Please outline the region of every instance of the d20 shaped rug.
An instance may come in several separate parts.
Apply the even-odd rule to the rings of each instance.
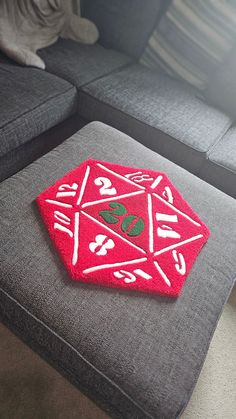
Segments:
[[[178,296],[189,272],[202,247],[209,237],[209,230],[190,207],[164,173],[143,169],[132,168],[94,160],[87,160],[37,197],[37,203],[52,240],[71,277],[75,280],[107,286],[171,296]]]

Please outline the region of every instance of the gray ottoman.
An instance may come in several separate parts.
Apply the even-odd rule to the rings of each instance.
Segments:
[[[236,204],[234,200],[123,134],[100,123],[91,123],[57,148],[0,185],[0,319],[71,381],[115,418],[140,419],[149,418],[172,419],[180,416],[190,397],[201,369],[212,336],[223,307],[234,283],[236,268]],[[210,238],[198,257],[186,282],[180,298],[172,299],[104,288],[70,281],[66,272],[50,241],[34,201],[38,194],[66,173],[88,158],[92,158],[165,172],[205,223],[209,226],[211,233]]]

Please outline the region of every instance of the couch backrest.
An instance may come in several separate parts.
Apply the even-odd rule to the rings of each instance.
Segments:
[[[225,58],[225,59],[221,64],[211,76],[208,83],[205,93],[206,98],[209,103],[219,108],[230,115],[236,120],[236,45]]]
[[[100,32],[100,42],[104,47],[113,48],[128,54],[136,58],[140,56],[157,21],[158,17],[166,0],[81,0],[81,15],[90,19],[97,25]]]
[[[156,26],[141,58],[142,63],[159,71],[162,69],[173,77],[182,79],[204,91],[208,82],[218,67],[224,60],[225,57],[235,44],[236,36],[236,0],[230,0],[224,1],[204,0],[172,0]]]

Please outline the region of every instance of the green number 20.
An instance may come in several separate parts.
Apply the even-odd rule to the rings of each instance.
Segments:
[[[129,236],[134,237],[140,235],[141,233],[144,229],[144,223],[142,219],[135,215],[127,215],[123,220],[121,226],[121,230]],[[127,211],[124,205],[117,202],[111,202],[108,206],[112,209],[110,210],[104,210],[99,213],[99,214],[103,219],[105,221],[109,224],[115,224],[119,222],[120,221],[120,217],[124,216],[127,212]]]

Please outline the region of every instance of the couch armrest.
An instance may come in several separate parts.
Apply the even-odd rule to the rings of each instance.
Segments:
[[[104,47],[113,48],[128,54],[136,58],[140,56],[159,16],[162,10],[163,0],[89,0],[81,0],[81,15],[90,19],[96,24],[100,32],[100,42]]]

